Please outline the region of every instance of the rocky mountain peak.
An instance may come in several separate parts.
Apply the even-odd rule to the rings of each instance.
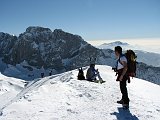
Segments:
[[[53,32],[48,28],[41,27],[37,26],[31,26],[27,28],[26,31],[27,33],[31,33],[42,32],[51,32],[49,33]]]

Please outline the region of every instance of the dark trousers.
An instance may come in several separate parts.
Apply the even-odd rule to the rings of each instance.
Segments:
[[[122,99],[124,102],[124,104],[129,104],[129,101],[127,87],[127,80],[129,80],[129,77],[126,75],[125,74],[122,81],[120,81],[120,88],[122,95]],[[123,69],[119,69],[121,70],[118,70],[118,75],[117,80],[118,82],[121,75],[122,75]]]
[[[129,101],[127,87],[127,81],[125,80],[121,81],[120,82],[120,88],[122,95],[122,99],[124,102],[124,104],[129,104]]]

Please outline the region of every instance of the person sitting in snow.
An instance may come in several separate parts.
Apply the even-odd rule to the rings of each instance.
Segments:
[[[95,82],[97,81],[96,77],[98,77],[99,81],[102,82],[102,79],[99,73],[98,69],[95,69],[95,64],[90,64],[90,66],[88,70],[87,71],[86,78],[88,81]]]

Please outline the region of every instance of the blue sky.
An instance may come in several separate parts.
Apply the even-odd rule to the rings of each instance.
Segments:
[[[160,0],[0,0],[0,31],[6,32],[11,34],[15,34],[17,35],[25,31],[28,26],[38,26],[47,27],[53,30],[57,28],[69,32],[80,35],[87,40],[99,40],[99,39],[103,40],[107,39],[140,38],[160,38]]]

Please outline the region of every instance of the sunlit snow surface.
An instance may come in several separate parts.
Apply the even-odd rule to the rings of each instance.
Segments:
[[[116,80],[115,73],[111,69],[111,67],[105,66],[96,66],[99,70],[102,77],[106,82],[105,84],[93,83],[83,80],[81,81],[77,80],[77,76],[78,70],[75,70],[68,72],[41,79],[37,79],[36,81],[30,81],[22,91],[16,90],[20,85],[21,87],[23,81],[17,80],[18,87],[16,85],[14,90],[12,90],[12,97],[10,98],[10,95],[6,95],[8,91],[1,93],[0,100],[4,100],[3,99],[5,95],[5,99],[10,99],[6,102],[0,101],[1,110],[3,114],[0,116],[0,120],[159,120],[160,116],[160,96],[159,92],[160,90],[160,86],[136,78],[132,79],[130,84],[128,84],[128,88],[130,100],[130,110],[123,110],[121,105],[120,105],[115,102],[121,98],[119,87],[119,82],[114,81]],[[6,81],[5,77],[1,75],[1,85],[7,89],[9,89],[12,87],[2,83],[2,81]],[[86,67],[84,71],[86,74]]]

